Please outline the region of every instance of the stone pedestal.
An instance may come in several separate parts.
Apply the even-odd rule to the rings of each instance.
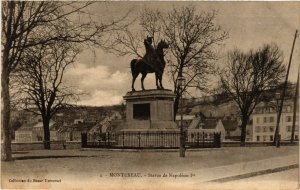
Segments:
[[[171,147],[179,147],[179,138],[180,132],[178,128],[176,123],[173,121],[174,117],[174,109],[173,107],[175,95],[171,90],[147,90],[145,91],[141,91],[129,92],[123,97],[126,102],[126,120],[117,128],[116,132],[117,136],[116,141],[117,145],[121,147],[148,148]]]
[[[128,92],[124,97],[126,103],[126,121],[124,126],[123,126],[121,131],[173,131],[173,132],[178,130],[177,124],[173,121],[174,115],[173,107],[175,95],[171,90],[147,90],[143,91]]]
[[[122,126],[120,126],[118,135],[117,144],[122,147],[137,147],[141,148],[170,147],[179,147],[179,130],[176,123],[173,121],[174,117],[174,111],[173,107],[175,95],[171,90],[148,90],[142,91],[129,92],[123,97],[126,102],[126,119]]]

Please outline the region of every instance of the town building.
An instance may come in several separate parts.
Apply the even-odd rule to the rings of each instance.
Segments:
[[[188,131],[188,139],[193,141],[195,137],[196,139],[198,135],[199,134],[204,134],[204,138],[212,139],[215,132],[216,133],[221,133],[221,141],[224,141],[225,139],[225,129],[224,127],[221,119],[213,118],[195,118],[189,127],[187,133]]]
[[[57,130],[58,136],[58,140],[69,141],[81,141],[81,133],[83,132],[87,132],[96,124],[94,123],[75,123],[72,125],[59,127],[61,128]]]
[[[53,116],[51,120],[49,125],[50,133],[50,140],[53,141],[81,141],[81,132],[97,133],[104,133],[110,130],[111,122],[122,118],[122,114],[118,111],[113,110],[113,108],[107,109],[100,107],[76,107],[63,110],[61,110]],[[15,140],[12,142],[21,143],[42,142],[44,139],[44,133],[43,124],[41,116],[37,115],[36,116],[33,112],[29,112],[25,110],[14,111],[14,118],[20,122],[20,127],[15,130],[14,133]]]
[[[15,138],[14,142],[19,143],[39,142],[43,141],[44,139],[44,134],[43,123],[41,122],[30,122],[32,123],[27,123],[22,125],[20,128],[15,131]],[[50,140],[53,141],[57,140],[57,135],[58,123],[53,122],[55,121],[50,121],[49,125],[50,135]]]
[[[278,105],[274,102],[262,102],[257,105],[252,114],[253,124],[251,129],[252,137],[252,142],[269,142],[274,140],[274,136],[276,127],[277,117],[277,109]],[[291,135],[293,122],[293,103],[292,99],[285,100],[283,105],[282,112],[279,124],[279,132],[281,136],[281,141],[287,141],[291,139]],[[299,120],[299,107],[297,106],[295,130],[295,139],[298,140],[299,123],[298,118]]]
[[[183,126],[185,130],[187,130],[189,140],[192,140],[193,138],[197,138],[198,133],[202,134],[204,132],[207,138],[211,138],[212,137],[214,133],[221,133],[221,141],[239,141],[240,139],[241,131],[239,126],[239,122],[235,119],[228,117],[222,118],[224,117],[205,117],[204,115],[199,114],[195,115],[183,115]],[[177,114],[176,119],[176,123],[177,123],[179,127],[181,123],[181,116]]]
[[[182,114],[182,124],[185,129],[188,129],[192,122],[194,121],[194,123],[196,122],[200,119],[198,118],[194,115],[188,115],[184,114],[183,116]],[[175,121],[178,126],[181,126],[181,115],[176,115]],[[196,124],[192,124],[194,125]]]
[[[23,124],[20,128],[15,131],[15,137],[14,142],[19,143],[23,143],[32,142],[33,135],[32,131],[33,125],[31,124]]]

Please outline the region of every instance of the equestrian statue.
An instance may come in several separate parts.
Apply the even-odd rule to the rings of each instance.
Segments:
[[[145,50],[146,48],[146,53],[143,58],[139,59],[132,59],[131,63],[132,83],[132,91],[135,91],[134,84],[135,81],[137,77],[141,72],[142,75],[141,80],[141,84],[142,90],[145,90],[143,82],[148,73],[155,73],[156,83],[157,89],[164,89],[162,83],[162,78],[166,62],[165,63],[164,56],[164,49],[169,47],[169,45],[163,40],[161,40],[158,44],[156,49],[152,46],[153,38],[154,37],[150,37],[146,36],[148,37],[144,40]]]

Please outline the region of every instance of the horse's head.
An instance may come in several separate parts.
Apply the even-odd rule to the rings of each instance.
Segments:
[[[169,45],[166,41],[162,40],[159,42],[157,47],[160,49],[170,48],[169,47]]]
[[[149,36],[151,37],[147,36],[146,41],[150,44],[152,44],[153,40],[153,37]]]

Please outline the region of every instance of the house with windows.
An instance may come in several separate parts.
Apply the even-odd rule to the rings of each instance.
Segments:
[[[34,125],[33,124],[32,131],[32,142],[43,141],[44,139],[44,133],[43,122],[39,122]],[[50,140],[53,141],[57,140],[57,130],[56,132],[57,127],[55,126],[58,124],[51,120],[49,124],[50,136]]]
[[[253,122],[252,129],[251,133],[253,142],[268,142],[273,141],[276,127],[277,117],[277,103],[271,102],[260,102],[256,107],[253,112],[252,116]],[[289,140],[291,139],[292,128],[293,122],[293,103],[292,99],[285,100],[283,105],[282,112],[279,124],[279,132],[282,141]],[[298,118],[299,120],[299,107],[297,106],[295,130],[295,139],[298,140],[299,123]]]
[[[198,118],[194,115],[188,115],[184,114],[183,116],[182,114],[182,124],[185,129],[190,128],[190,126],[193,126],[199,123],[198,120],[201,118]],[[181,126],[181,115],[176,115],[175,121],[178,126]],[[195,124],[192,124],[193,123]]]
[[[15,131],[15,138],[14,142],[19,143],[27,143],[32,142],[33,136],[32,128],[33,130],[33,124],[23,124],[20,128]]]
[[[188,127],[187,132],[187,136],[189,141],[194,141],[199,135],[200,133],[200,137],[203,133],[205,136],[205,138],[212,139],[214,133],[221,133],[221,141],[224,141],[225,137],[225,129],[221,119],[215,118],[207,118],[195,117],[192,121]]]

